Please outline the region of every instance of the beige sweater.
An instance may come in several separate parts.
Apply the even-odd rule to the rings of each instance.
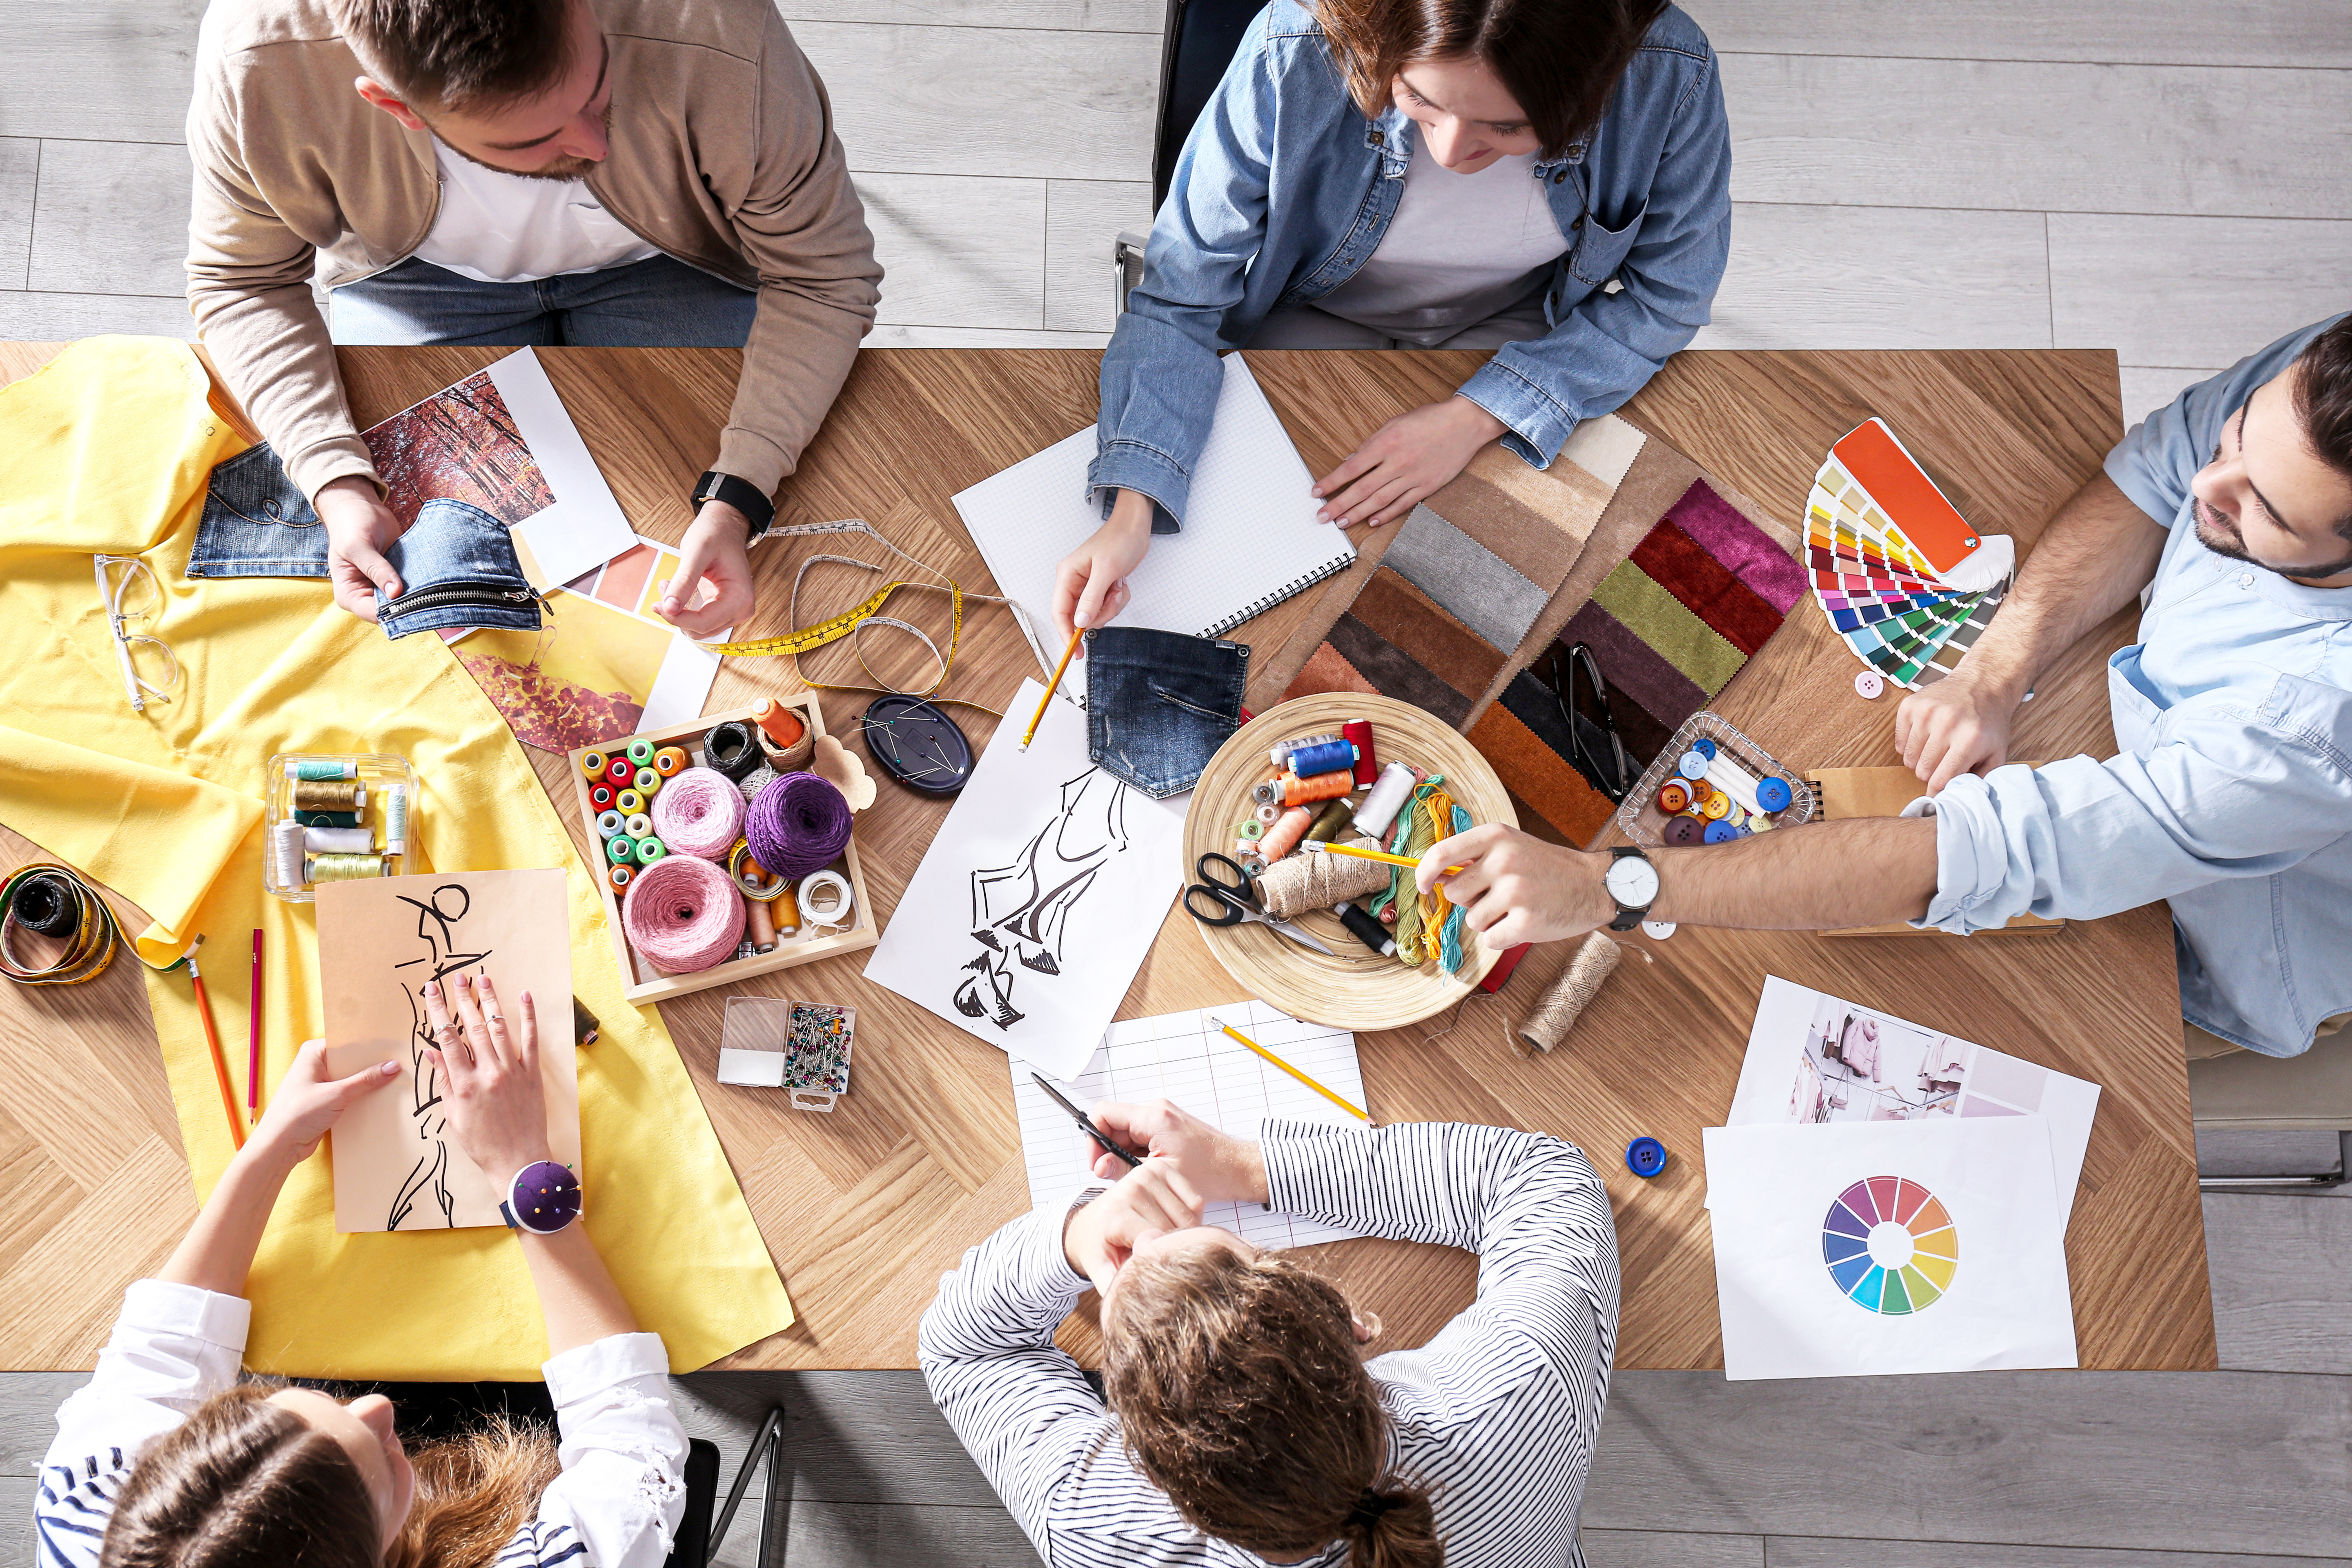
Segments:
[[[591,0],[611,43],[611,154],[585,181],[614,218],[669,256],[760,293],[731,413],[712,467],[773,492],[823,421],[874,318],[881,274],[822,83],[768,0]],[[323,0],[213,0],[203,19],[187,138],[194,171],[188,266],[190,308],[215,364],[305,494],[342,475],[377,476],[344,397],[329,333],[310,291],[314,259],[323,252],[322,281],[330,288],[373,275],[410,257],[437,216],[440,184],[429,133],[408,131],[352,90],[362,66],[337,33]]]

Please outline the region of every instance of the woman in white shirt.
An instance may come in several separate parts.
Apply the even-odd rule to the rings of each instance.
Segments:
[[[280,1187],[348,1106],[398,1076],[392,1063],[339,1081],[326,1077],[321,1043],[305,1044],[268,1108],[158,1278],[135,1282],[91,1383],[67,1400],[38,1479],[35,1523],[44,1568],[192,1568],[268,1563],[318,1568],[659,1568],[684,1510],[685,1436],[667,1401],[666,1353],[658,1336],[640,1331],[583,1226],[516,1226],[544,1315],[551,1356],[543,1368],[562,1430],[560,1451],[539,1428],[499,1431],[408,1456],[382,1394],[342,1403],[315,1390],[237,1380],[251,1306],[239,1294]],[[511,1026],[487,977],[425,988],[437,1049],[430,1050],[457,1145],[486,1173],[521,1175],[548,1162],[533,999],[525,992]]]

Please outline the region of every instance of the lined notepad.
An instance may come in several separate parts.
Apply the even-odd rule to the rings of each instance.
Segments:
[[[1132,598],[1115,623],[1215,637],[1354,563],[1356,551],[1341,529],[1317,521],[1311,475],[1239,352],[1227,355],[1212,432],[1195,468],[1181,532],[1154,537],[1149,555],[1129,579]],[[1087,498],[1087,472],[1097,452],[1097,432],[1089,427],[951,497],[1001,591],[1029,611],[1029,633],[1044,668],[1051,670],[1064,650],[1035,641],[1054,637],[1052,605],[1055,568],[1102,524],[1100,509]],[[1083,660],[1074,662],[1059,693],[1084,701]]]
[[[1255,1140],[1266,1117],[1357,1125],[1356,1120],[1224,1036],[1212,1018],[1222,1019],[1291,1065],[1360,1107],[1366,1104],[1353,1033],[1297,1020],[1261,1002],[1253,1000],[1113,1024],[1087,1066],[1071,1081],[1046,1079],[1083,1110],[1104,1099],[1140,1103],[1163,1098],[1234,1136]],[[1034,1206],[1061,1202],[1093,1178],[1079,1148],[1083,1137],[1070,1115],[1031,1080],[1032,1065],[1016,1058],[1013,1062],[1013,1080]],[[1248,1204],[1209,1205],[1203,1223],[1232,1230],[1262,1247],[1306,1246],[1361,1234]]]

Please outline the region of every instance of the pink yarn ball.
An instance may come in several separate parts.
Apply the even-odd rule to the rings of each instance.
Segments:
[[[688,855],[675,855],[643,868],[627,888],[621,917],[627,940],[647,961],[667,973],[701,972],[729,958],[737,951],[748,918],[742,897],[724,869],[713,862]]]
[[[707,767],[692,767],[676,773],[653,798],[651,815],[655,833],[674,854],[723,861],[742,830],[745,801],[734,784],[724,774]]]

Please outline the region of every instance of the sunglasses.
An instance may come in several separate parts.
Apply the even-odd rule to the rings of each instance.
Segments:
[[[1570,742],[1570,762],[1591,784],[1612,802],[1621,802],[1630,791],[1640,769],[1619,737],[1610,707],[1608,691],[1595,657],[1582,642],[1564,647],[1555,641],[1549,651],[1546,676],[1538,677],[1551,692],[1561,713]],[[1579,703],[1580,683],[1590,691],[1590,702]]]

